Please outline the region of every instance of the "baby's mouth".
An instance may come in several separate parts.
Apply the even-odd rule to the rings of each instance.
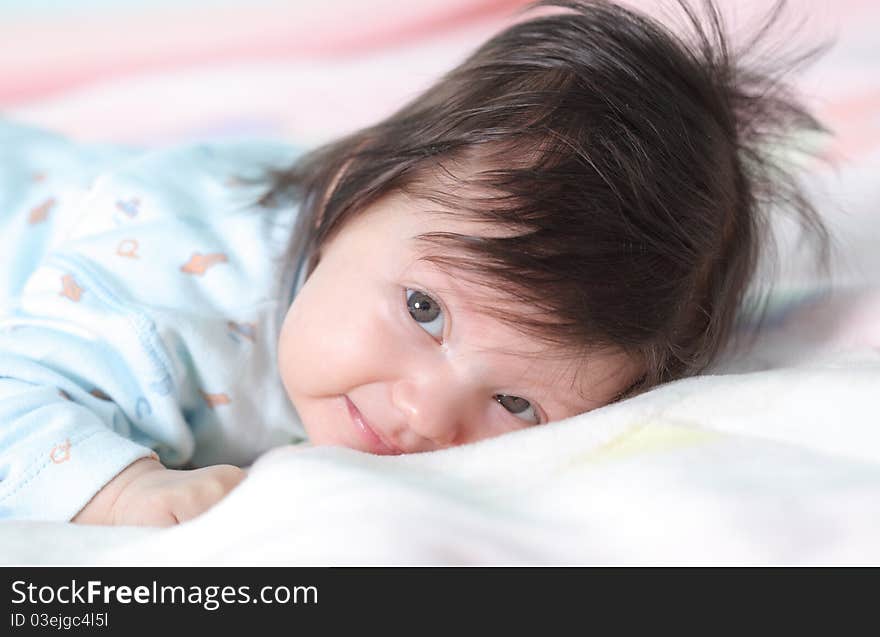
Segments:
[[[349,414],[353,423],[361,438],[369,448],[369,452],[379,455],[399,455],[404,452],[386,441],[369,423],[350,399],[347,395],[343,396]]]

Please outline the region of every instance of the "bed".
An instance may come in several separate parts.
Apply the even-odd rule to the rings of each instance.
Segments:
[[[468,564],[880,564],[880,235],[880,50],[875,45],[880,5],[870,0],[800,0],[789,4],[793,14],[805,17],[803,35],[838,38],[834,48],[799,78],[798,85],[836,135],[821,141],[821,161],[806,166],[809,187],[837,239],[830,278],[814,275],[784,218],[777,225],[781,268],[763,271],[773,282],[767,321],[742,328],[754,330],[755,344],[748,353],[726,356],[706,375],[677,382],[578,417],[459,448],[411,456],[379,457],[339,448],[278,448],[258,459],[239,488],[200,518],[170,529],[89,526],[33,521],[0,521],[0,564],[261,564],[265,565]],[[125,1],[87,0],[62,8],[43,2],[0,2],[0,114],[85,140],[156,146],[198,139],[267,136],[313,145],[377,120],[411,97],[511,19],[521,0],[332,1],[232,0]],[[746,19],[767,2],[736,3],[737,19]]]

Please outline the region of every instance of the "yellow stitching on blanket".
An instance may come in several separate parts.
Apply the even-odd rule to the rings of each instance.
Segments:
[[[700,445],[718,438],[721,434],[696,428],[674,425],[658,425],[650,424],[634,428],[614,439],[585,458],[587,462],[602,462],[628,458],[639,455],[677,450]]]

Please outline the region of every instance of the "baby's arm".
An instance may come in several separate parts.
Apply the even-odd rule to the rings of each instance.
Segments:
[[[191,471],[169,470],[160,463],[150,449],[116,433],[99,415],[73,399],[89,400],[68,383],[66,392],[53,386],[7,377],[0,381],[0,518],[67,520],[89,524],[140,525],[168,526],[195,517],[217,502],[241,481],[245,473],[232,465],[217,465]],[[21,375],[35,382],[38,364],[20,366]]]
[[[225,496],[246,476],[244,471],[232,465],[216,465],[189,471],[167,469],[158,461],[153,458],[142,458],[126,468],[98,492],[72,520],[76,523],[91,524],[169,526],[188,520],[204,512]]]
[[[67,520],[89,524],[168,526],[190,519],[203,512],[222,498],[244,478],[245,473],[233,465],[216,465],[190,471],[165,469],[150,449],[118,434],[99,415],[74,399],[89,400],[68,383],[66,391],[48,385],[7,377],[0,381],[0,518]],[[21,375],[36,381],[38,364],[20,366]]]
[[[92,496],[126,467],[139,459],[154,455],[151,449],[118,433],[115,429],[125,427],[121,421],[114,422],[111,404],[100,401],[75,385],[70,379],[39,363],[2,352],[0,356],[0,474],[0,519],[70,520]]]

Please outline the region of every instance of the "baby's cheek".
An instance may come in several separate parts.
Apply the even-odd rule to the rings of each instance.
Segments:
[[[278,343],[278,366],[282,380],[291,398],[303,394],[317,394],[326,375],[328,368],[332,367],[332,343],[314,329],[307,329],[307,322],[294,320],[285,320]]]
[[[348,392],[355,387],[370,381],[376,370],[372,369],[370,361],[381,357],[381,353],[375,350],[377,331],[373,325],[351,308],[331,306],[313,307],[304,306],[291,308],[282,328],[279,340],[279,371],[288,393],[294,401],[300,395],[319,397],[338,395]]]

